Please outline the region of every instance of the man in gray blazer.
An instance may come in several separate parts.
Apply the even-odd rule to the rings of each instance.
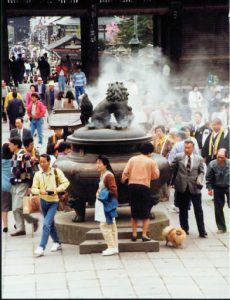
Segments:
[[[173,174],[172,178],[174,178],[172,184],[173,184],[178,195],[179,214],[180,224],[183,229],[189,234],[188,214],[188,210],[190,199],[192,202],[194,207],[194,211],[198,229],[200,237],[205,238],[207,235],[204,224],[203,217],[203,211],[201,201],[201,191],[204,178],[204,165],[203,158],[198,155],[193,153],[194,145],[193,141],[187,139],[184,143],[184,152],[177,154],[172,162],[171,167]]]
[[[10,138],[17,137],[19,137],[23,144],[24,139],[32,138],[32,135],[31,130],[23,127],[23,118],[18,118],[15,120],[15,124],[16,128],[11,130],[10,133]]]

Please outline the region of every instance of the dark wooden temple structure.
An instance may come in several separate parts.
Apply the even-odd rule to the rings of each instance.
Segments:
[[[82,66],[91,82],[98,76],[98,16],[126,15],[135,15],[148,14],[152,15],[154,31],[153,38],[153,45],[161,47],[163,51],[179,68],[183,64],[189,63],[195,52],[195,58],[199,63],[206,62],[228,70],[229,58],[229,47],[228,0],[2,0],[2,46],[2,76],[5,80],[9,77],[8,62],[8,43],[7,22],[8,18],[19,16],[67,16],[80,17],[81,27]]]

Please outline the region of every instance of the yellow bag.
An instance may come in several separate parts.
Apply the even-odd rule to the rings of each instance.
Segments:
[[[38,196],[34,196],[30,195],[28,196],[24,196],[23,199],[23,214],[28,214],[36,212],[40,212],[41,211],[40,204],[40,198]]]

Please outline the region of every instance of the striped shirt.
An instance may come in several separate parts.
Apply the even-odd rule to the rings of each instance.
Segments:
[[[86,77],[84,72],[75,72],[73,75],[74,86],[84,86],[86,83]]]

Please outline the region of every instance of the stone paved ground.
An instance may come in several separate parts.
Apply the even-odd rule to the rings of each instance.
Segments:
[[[178,249],[165,246],[165,242],[160,242],[160,251],[156,253],[141,253],[137,252],[127,253],[121,253],[117,256],[104,257],[100,254],[79,255],[79,246],[63,244],[62,250],[56,253],[48,252],[52,242],[49,241],[44,257],[36,258],[32,254],[40,241],[42,219],[40,214],[34,214],[41,220],[38,232],[33,234],[31,226],[27,225],[27,236],[11,237],[10,233],[2,234],[2,298],[33,298],[37,299],[58,298],[219,298],[230,298],[229,273],[229,233],[217,234],[213,210],[213,203],[204,189],[203,196],[204,217],[208,236],[207,240],[199,238],[196,226],[193,210],[190,211],[190,234],[182,248]],[[171,225],[178,225],[178,214],[170,212],[171,197],[170,202],[165,202],[158,204],[155,210],[162,210],[168,215]],[[8,125],[2,124],[2,142],[6,141],[8,136]],[[12,212],[9,212],[9,232],[13,231],[14,222]],[[50,134],[46,123],[45,128],[45,142]],[[229,223],[228,209],[225,205],[225,216]]]

